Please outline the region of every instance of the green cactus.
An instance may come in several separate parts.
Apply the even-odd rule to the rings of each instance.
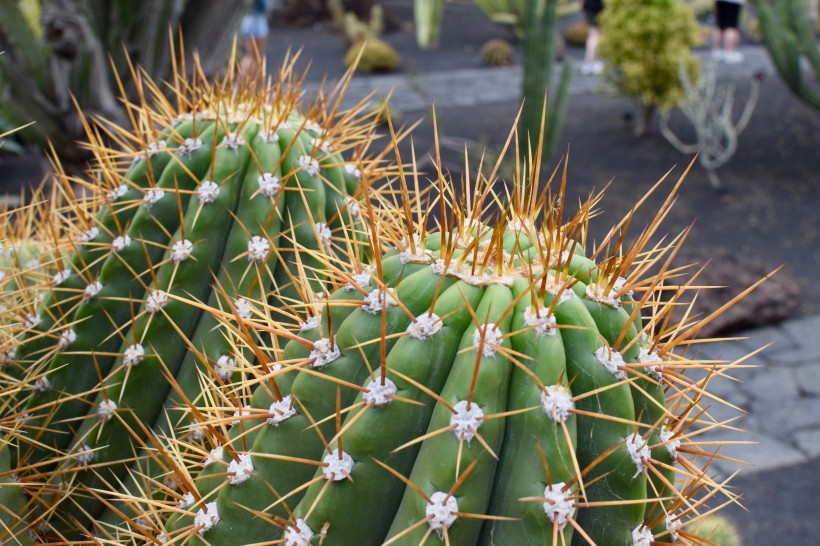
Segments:
[[[268,318],[287,318],[287,302],[305,297],[301,290],[320,291],[324,285],[319,256],[335,252],[357,238],[359,178],[378,172],[380,167],[365,157],[376,122],[363,104],[338,112],[339,91],[332,91],[313,105],[304,105],[293,64],[286,64],[275,81],[260,73],[254,81],[233,82],[234,66],[224,79],[210,84],[198,66],[190,78],[179,72],[173,80],[174,105],[166,99],[156,83],[141,77],[143,103],[129,105],[133,129],[106,125],[88,130],[96,158],[94,194],[95,211],[72,201],[63,213],[76,215],[67,243],[66,264],[40,285],[45,298],[41,303],[31,302],[3,354],[16,353],[6,363],[4,383],[18,402],[5,407],[2,417],[16,424],[2,454],[24,487],[0,487],[0,505],[27,503],[37,515],[37,521],[14,521],[14,514],[2,513],[4,541],[33,528],[62,539],[73,537],[82,523],[97,517],[107,505],[121,515],[97,490],[132,491],[137,487],[127,469],[135,456],[149,475],[157,467],[139,446],[152,447],[160,436],[182,432],[194,422],[189,411],[202,397],[199,373],[207,373],[226,383],[238,370],[236,349],[213,315],[203,311],[206,305],[246,317],[258,312],[248,301],[269,302],[275,309]],[[101,130],[117,140],[123,149],[109,149],[100,143]],[[66,501],[61,493],[73,491]]]
[[[809,0],[780,0],[774,7],[767,0],[756,0],[755,4],[757,9],[764,41],[771,57],[783,80],[796,95],[815,108],[820,108],[820,92],[815,84],[820,72],[820,52],[813,22],[818,15],[810,16],[810,4]]]
[[[557,86],[552,85],[555,56],[556,36],[555,32],[557,19],[558,0],[528,0],[528,9],[524,37],[524,50],[523,91],[524,102],[519,129],[520,141],[520,148],[525,156],[538,150],[541,155],[548,156],[555,146],[562,127],[573,69],[571,63],[565,61],[561,70],[560,80]]]
[[[492,192],[492,176],[456,187],[438,168],[437,193],[422,200],[407,191],[392,210],[389,205],[371,226],[373,263],[361,264],[353,251],[346,261],[325,260],[336,286],[323,301],[304,300],[299,324],[275,325],[260,315],[241,322],[243,327],[289,337],[287,345],[257,344],[250,352],[268,354],[268,365],[255,368],[246,379],[225,389],[208,378],[215,403],[201,411],[208,416],[210,451],[180,439],[165,448],[182,454],[166,472],[183,480],[166,505],[143,503],[143,525],[133,534],[150,539],[192,544],[380,545],[524,545],[605,544],[609,546],[648,546],[652,541],[676,542],[683,521],[702,511],[709,492],[729,493],[700,470],[712,461],[689,430],[703,416],[700,400],[709,380],[686,379],[685,370],[702,366],[680,354],[699,326],[667,322],[688,286],[673,287],[670,265],[682,237],[667,246],[650,242],[673,199],[669,199],[632,246],[621,245],[631,216],[619,223],[588,258],[582,244],[600,195],[593,196],[569,222],[563,223],[564,192],[537,194],[538,180],[516,186],[502,196]],[[427,233],[428,203],[440,203],[442,232]],[[414,186],[409,170],[400,178],[403,189]],[[497,221],[481,223],[492,211]]]

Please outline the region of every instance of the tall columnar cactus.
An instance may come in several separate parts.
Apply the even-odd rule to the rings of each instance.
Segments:
[[[817,86],[817,79],[820,74],[820,47],[817,42],[816,31],[814,27],[818,14],[810,14],[810,2],[806,0],[779,0],[773,7],[768,0],[756,0],[755,4],[758,11],[763,37],[770,55],[782,78],[797,96],[815,107],[820,109],[820,91]]]
[[[72,214],[72,231],[59,243],[71,249],[53,261],[65,260],[41,286],[43,298],[16,310],[19,322],[11,343],[2,347],[5,386],[17,402],[6,404],[2,420],[11,432],[3,441],[4,480],[14,473],[14,479],[0,487],[0,505],[24,507],[1,515],[0,542],[14,541],[31,529],[43,539],[76,537],[77,529],[112,502],[97,491],[136,488],[127,471],[135,456],[143,473],[155,472],[150,452],[161,436],[174,434],[196,421],[195,406],[203,395],[199,374],[210,374],[217,382],[228,382],[240,371],[238,350],[205,307],[229,309],[245,319],[259,312],[251,300],[273,306],[268,318],[282,320],[289,302],[303,298],[302,290],[323,291],[322,260],[356,241],[359,218],[358,187],[361,176],[374,176],[381,170],[377,156],[368,159],[375,122],[363,104],[343,111],[339,106],[345,83],[320,93],[313,104],[304,104],[299,76],[288,63],[272,81],[263,73],[254,80],[235,82],[233,66],[222,81],[208,82],[197,65],[189,78],[180,70],[171,82],[172,95],[151,80],[137,76],[143,102],[126,105],[133,127],[102,124],[89,128],[90,145],[97,156],[92,181],[85,183],[95,205],[91,213],[83,200],[70,200],[66,210],[53,209],[54,221]],[[70,195],[70,180],[57,180]],[[103,135],[116,143],[114,147],[103,146]]]
[[[438,194],[423,198],[405,194],[392,213],[371,214],[371,263],[358,262],[355,251],[344,260],[325,259],[325,266],[335,278],[335,288],[323,299],[305,298],[299,323],[289,327],[266,320],[264,311],[236,324],[234,312],[224,313],[238,339],[253,340],[252,330],[291,340],[285,345],[251,342],[250,353],[268,355],[245,379],[225,388],[206,375],[214,401],[201,411],[208,419],[209,450],[181,439],[169,442],[166,471],[178,489],[167,488],[168,500],[145,502],[131,536],[163,543],[326,545],[569,545],[646,546],[659,543],[693,543],[686,523],[708,509],[705,502],[733,500],[733,494],[706,471],[714,455],[698,443],[694,428],[711,420],[702,409],[718,400],[706,393],[709,379],[687,379],[687,369],[713,366],[716,373],[727,373],[730,364],[694,361],[683,354],[699,327],[697,322],[671,323],[671,310],[683,304],[691,284],[673,285],[680,272],[669,269],[683,236],[665,244],[650,242],[673,200],[671,196],[632,244],[623,243],[631,215],[614,227],[589,256],[584,249],[589,220],[601,196],[594,196],[564,224],[564,182],[558,192],[539,193],[537,177],[498,196],[482,175],[457,188],[438,171]],[[440,205],[439,231],[425,232],[428,218]],[[411,173],[403,173],[401,186],[412,187]]]
[[[520,149],[526,154],[537,148],[548,154],[553,150],[562,127],[572,72],[572,65],[568,62],[563,63],[559,82],[557,86],[552,86],[554,61],[555,35],[557,19],[558,0],[528,0],[527,9],[527,16],[524,34],[523,107],[519,132],[521,139]],[[543,138],[543,145],[538,144]]]

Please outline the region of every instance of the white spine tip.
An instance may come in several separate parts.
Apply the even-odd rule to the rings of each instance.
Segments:
[[[314,536],[314,533],[303,519],[297,519],[294,523],[289,524],[284,534],[284,546],[309,546]]]
[[[145,305],[146,311],[152,314],[156,313],[166,306],[169,301],[169,298],[167,294],[159,290],[152,290],[146,300]]]
[[[350,215],[353,220],[358,221],[362,218],[362,211],[361,206],[357,200],[350,196],[345,196],[345,201],[346,209]]]
[[[317,316],[310,316],[306,321],[300,324],[300,332],[306,332],[318,328],[319,321]]]
[[[164,140],[157,141],[153,141],[149,143],[146,149],[149,157],[150,157],[162,151],[167,148],[167,142]]]
[[[241,134],[233,133],[228,133],[221,139],[220,146],[234,150],[236,150],[245,144],[245,139]]]
[[[453,524],[457,520],[458,505],[455,497],[444,492],[439,491],[432,494],[426,507],[425,512],[426,518],[431,529],[441,534]]]
[[[214,502],[206,503],[204,508],[198,510],[194,519],[194,524],[196,528],[198,528],[197,532],[201,537],[219,522],[220,518],[218,512],[217,503],[215,500]]]
[[[434,313],[424,313],[418,317],[408,326],[407,331],[411,337],[421,340],[428,340],[442,329],[443,323],[440,317]]]
[[[354,462],[351,456],[347,453],[343,451],[340,453],[335,450],[323,459],[323,463],[322,472],[325,479],[329,481],[340,481],[346,479],[350,474],[352,470]]]
[[[297,413],[290,395],[287,395],[281,399],[272,403],[269,409],[267,423],[273,426],[277,426]]]
[[[567,389],[560,385],[547,385],[541,396],[541,401],[544,411],[549,418],[556,422],[563,422],[568,419],[574,407],[571,395]]]
[[[229,463],[227,471],[229,484],[234,485],[240,484],[249,479],[252,475],[254,468],[252,461],[252,457],[250,453],[238,453],[238,459],[234,459]]]
[[[365,289],[370,286],[371,280],[370,272],[365,270],[352,276],[353,282],[345,284],[343,288],[346,291],[356,291],[359,289]]]
[[[317,149],[323,153],[329,155],[334,151],[328,142],[323,140],[320,138],[314,138],[311,143],[314,150]]]
[[[476,432],[483,422],[484,413],[477,403],[464,400],[454,405],[450,421],[450,428],[456,437],[461,441],[470,442],[474,437]]]
[[[601,346],[596,350],[595,355],[599,362],[618,380],[622,380],[626,379],[627,375],[624,369],[625,367],[625,361],[620,353],[605,346]]]
[[[86,444],[81,444],[79,448],[74,456],[74,460],[75,460],[78,466],[86,466],[90,464],[94,460],[95,454]]]
[[[562,482],[546,486],[544,493],[545,502],[543,504],[544,511],[553,523],[563,530],[575,512],[575,501],[573,497],[566,489],[566,484]]]
[[[323,338],[314,342],[313,346],[314,346],[309,356],[313,361],[312,367],[315,369],[319,369],[323,368],[341,356],[340,350],[336,344],[332,344],[328,338]]]
[[[367,386],[367,390],[363,394],[363,400],[365,404],[380,407],[392,402],[392,397],[397,391],[397,387],[393,381],[388,378],[372,380]]]
[[[383,310],[397,305],[396,301],[389,291],[383,290],[379,288],[369,293],[364,299],[362,303],[362,309],[366,312],[375,315]]]
[[[273,199],[281,189],[280,179],[271,173],[263,173],[258,178],[258,185],[260,193],[265,196]]]
[[[201,204],[209,204],[214,202],[220,194],[220,186],[211,180],[206,180],[199,185],[197,191],[198,197]]]
[[[680,535],[678,531],[682,527],[682,523],[678,516],[670,513],[666,515],[665,521],[666,527],[669,532],[669,536],[672,542],[677,542]]]
[[[229,423],[233,426],[240,424],[244,417],[250,416],[252,414],[250,405],[246,405],[233,413],[233,420]]]
[[[320,171],[320,167],[319,163],[316,159],[309,156],[302,156],[298,159],[300,168],[309,176],[312,177],[317,177]]]
[[[265,260],[270,252],[271,246],[268,240],[260,236],[253,236],[247,245],[248,253],[248,260],[251,261],[261,262]]]
[[[487,357],[493,357],[496,353],[496,347],[501,345],[503,338],[503,334],[500,329],[494,323],[488,323],[474,330],[473,337],[473,345],[477,350],[481,350],[483,355]]]

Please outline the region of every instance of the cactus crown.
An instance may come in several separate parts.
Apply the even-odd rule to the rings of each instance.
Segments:
[[[518,166],[518,182],[500,192],[492,183],[498,168],[455,185],[440,169],[426,193],[414,167],[399,167],[398,192],[366,200],[369,238],[364,253],[353,242],[346,256],[315,255],[328,275],[328,290],[318,298],[304,281],[302,303],[293,302],[294,322],[269,320],[275,309],[262,301],[253,302],[259,312],[244,319],[236,309],[215,310],[245,359],[243,379],[225,386],[204,374],[211,403],[200,407],[205,444],[180,436],[165,442],[165,471],[175,488],[164,487],[165,503],[130,499],[143,518],[132,536],[198,544],[282,543],[292,546],[315,544],[569,544],[648,545],[654,542],[699,541],[685,527],[707,510],[707,502],[717,496],[733,502],[735,496],[706,472],[714,455],[698,442],[694,427],[709,420],[703,396],[711,376],[693,380],[685,372],[706,367],[723,374],[735,364],[704,362],[686,356],[688,343],[705,320],[675,323],[670,315],[693,291],[692,281],[674,284],[682,272],[669,266],[686,233],[665,244],[651,242],[672,204],[677,184],[650,224],[626,244],[632,213],[620,222],[586,255],[588,224],[603,194],[593,194],[568,221],[564,220],[566,168],[557,189],[539,190],[537,162]]]

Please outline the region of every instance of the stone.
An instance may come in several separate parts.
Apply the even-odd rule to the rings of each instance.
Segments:
[[[721,447],[719,453],[723,456],[749,463],[745,465],[739,463],[723,460],[715,460],[714,466],[727,477],[738,469],[742,468],[741,474],[756,473],[784,466],[788,466],[802,462],[806,460],[805,455],[787,443],[767,435],[755,433],[744,434],[734,434],[730,441],[744,441],[753,442],[749,444],[732,444]]]
[[[816,396],[820,395],[820,359],[813,364],[808,366],[803,366],[795,369],[795,374],[798,386],[802,395],[807,396]]]
[[[751,411],[760,421],[765,432],[779,438],[790,438],[794,431],[817,426],[820,422],[820,397],[812,397],[810,398],[801,398],[794,400],[784,400],[771,398],[763,400],[753,400],[751,404]]]
[[[750,380],[746,382],[745,387],[746,392],[752,397],[758,400],[771,400],[774,404],[784,400],[793,400],[800,397],[800,391],[793,371],[789,369],[779,368],[769,368],[756,375]]]
[[[795,434],[796,445],[810,458],[820,456],[820,429],[813,429],[815,430],[800,431]]]
[[[781,271],[754,290],[743,299],[701,328],[697,337],[705,338],[778,323],[787,319],[795,313],[800,304],[800,285],[787,274]],[[719,288],[701,290],[694,305],[692,314],[706,317],[723,306],[727,302],[770,272],[772,268],[764,266],[748,255],[724,253],[706,257],[688,252],[676,258],[672,267],[681,267],[685,265],[709,263],[698,279],[698,284],[704,286],[714,286]]]

